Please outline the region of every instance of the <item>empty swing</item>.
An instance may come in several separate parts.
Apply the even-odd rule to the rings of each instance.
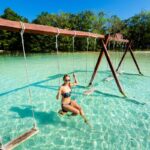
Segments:
[[[33,124],[33,128],[31,128],[31,129],[20,136],[12,140],[3,146],[3,149],[6,150],[11,150],[13,149],[33,136],[38,133],[37,124],[35,119],[33,107],[32,102],[32,96],[30,87],[28,87],[29,101],[32,107],[32,114]],[[20,33],[21,37],[22,44],[23,54],[25,63],[26,79],[29,85],[29,80],[28,69],[26,55],[24,44],[24,39],[23,35],[25,30],[25,25],[21,22],[20,21],[21,27],[22,29]]]
[[[56,55],[57,59],[56,57],[57,61],[57,69],[59,76],[58,84],[60,87],[61,82],[60,84],[60,74],[61,76],[60,72],[60,68],[59,55],[58,42],[58,38],[60,34],[59,29],[58,27],[57,29],[57,34],[55,36],[55,45],[56,53],[57,57]]]
[[[121,44],[120,43],[120,42],[113,41],[112,46],[113,50],[115,54],[114,61],[112,62],[116,68],[118,62],[119,50]],[[110,75],[103,80],[104,82],[107,81],[108,82],[114,79],[112,75]],[[119,72],[116,72],[116,76],[119,77]],[[109,47],[111,40],[108,45],[108,49],[109,51]],[[108,69],[108,64],[107,67]],[[122,48],[122,47],[121,46],[121,48]]]
[[[96,89],[92,86],[90,86],[89,89],[83,92],[84,95],[91,95],[95,90]],[[89,32],[89,37],[87,39],[87,52],[88,54],[89,46],[89,40],[90,34]],[[97,38],[95,38],[94,43],[94,50],[96,50]],[[86,57],[86,79],[87,77],[87,55]]]

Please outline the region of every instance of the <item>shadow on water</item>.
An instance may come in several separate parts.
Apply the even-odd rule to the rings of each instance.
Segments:
[[[55,90],[57,89],[51,86],[48,87],[47,85],[47,87],[42,85],[40,85],[40,84],[48,82],[52,80],[55,80],[63,77],[64,74],[57,74],[55,75],[49,76],[47,79],[35,82],[28,85],[23,86],[18,88],[13,89],[2,93],[0,93],[0,96],[4,96],[18,91],[23,90],[26,88],[31,87],[31,86],[45,88],[43,87],[50,89]],[[76,73],[79,71],[75,71],[73,72],[69,72],[68,74]],[[56,86],[54,87],[59,87],[57,86]]]
[[[38,122],[39,124],[44,125],[51,124],[55,126],[57,125],[66,126],[67,123],[63,121],[61,121],[60,117],[59,117],[57,112],[51,111],[47,112],[39,111],[35,111],[34,109],[35,118]],[[12,107],[11,106],[10,111],[14,112],[18,114],[20,118],[30,118],[28,117],[32,118],[32,107],[27,105],[28,106],[24,105],[20,107]]]
[[[43,83],[53,80],[60,78],[62,78],[64,74],[58,74],[50,76],[47,79],[35,82],[25,86],[10,90],[11,91],[7,91],[3,93],[0,93],[0,96],[3,96],[11,93],[16,92],[20,90],[22,90],[29,87],[34,86],[32,87],[37,87],[41,88],[46,89],[57,91],[58,90],[58,86],[50,86],[40,85]],[[107,93],[102,92],[97,90],[96,90],[93,92],[99,94],[97,95],[93,95],[91,96],[96,96],[103,95],[109,97],[119,98],[120,100],[120,98],[128,102],[129,102],[139,105],[143,105],[146,103],[141,103],[134,99],[122,97],[120,96]],[[67,74],[87,72],[85,71],[85,70],[75,70],[74,72],[70,72]],[[87,87],[79,85],[75,88],[80,89],[87,89]],[[106,74],[110,73],[110,71],[108,70],[104,71],[99,71],[99,73]],[[74,92],[73,94],[83,95],[83,93],[81,92]],[[127,73],[122,73],[126,75],[132,75],[128,73]],[[133,75],[137,75],[138,74],[131,74]],[[92,72],[93,71],[88,71],[88,72]],[[97,86],[96,84],[93,86]]]
[[[26,88],[31,87],[31,86],[45,88],[43,87],[45,86],[41,85],[40,84],[48,82],[52,80],[55,80],[63,77],[64,74],[58,74],[50,76],[47,78],[47,79],[35,82],[28,85],[27,85],[13,89],[2,93],[0,93],[0,96],[4,96],[18,91],[23,90]],[[76,70],[73,72],[66,73],[69,74],[78,73],[87,72],[84,70]],[[50,86],[48,87],[47,85],[47,88],[52,90],[56,90],[57,89]],[[86,71],[89,72],[93,72],[91,71]],[[106,70],[105,74],[107,72]]]
[[[84,130],[81,128],[76,127],[76,123],[70,124],[72,125],[68,127],[67,124],[66,118],[63,122],[58,115],[58,113],[53,111],[45,112],[39,111],[35,111],[34,109],[35,118],[37,122],[41,125],[50,125],[50,124],[56,127],[63,127],[67,128],[66,127],[70,129],[74,129],[78,131],[79,132],[86,132],[85,127],[88,129],[92,129],[86,124],[85,125]],[[11,107],[10,110],[11,111],[16,113],[20,116],[18,117],[23,119],[25,118],[32,118],[32,106],[27,105],[23,105],[19,107]],[[67,116],[68,119],[71,119],[72,117],[72,116]],[[61,116],[64,117],[66,116]],[[15,116],[14,118],[16,118]],[[74,115],[73,117],[74,118]]]
[[[143,75],[136,73],[129,73],[123,72],[122,75],[131,76],[141,77],[145,77],[149,78],[150,76],[142,74]]]
[[[58,74],[48,77],[48,79],[43,80],[32,83],[28,85],[13,89],[2,93],[0,93],[0,96],[5,96],[3,95],[11,94],[11,93],[19,91],[32,86],[37,86],[43,83],[53,80],[58,79],[58,78],[64,76],[61,74]]]
[[[142,103],[134,99],[129,98],[127,97],[123,97],[111,94],[99,91],[96,90],[95,93],[97,93],[103,95],[107,97],[111,97],[112,99],[112,97],[121,99],[126,101],[129,102],[133,103],[137,105],[144,105],[147,103]]]
[[[121,99],[126,101],[129,102],[133,103],[137,105],[144,105],[147,103],[141,103],[138,101],[137,100],[126,97],[122,97],[122,96],[115,95],[108,93],[103,92],[96,90],[93,92],[97,94],[95,95],[96,97],[101,95],[105,97],[108,97]],[[78,85],[78,88],[81,88],[85,89],[85,87],[80,85]],[[93,94],[92,96],[94,96]]]

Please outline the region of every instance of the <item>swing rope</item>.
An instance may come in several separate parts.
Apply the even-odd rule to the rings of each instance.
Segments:
[[[87,59],[88,55],[87,57],[88,53],[89,47],[89,41],[90,33],[88,33],[87,42],[87,46],[86,50],[87,48],[86,53],[86,79],[85,83],[87,83],[87,74],[88,68]]]
[[[97,40],[97,36],[94,40],[94,51],[96,51]]]
[[[0,150],[4,150],[2,137],[0,137]]]
[[[60,34],[59,28],[57,28],[57,33],[55,37],[56,39],[55,38],[56,42],[55,40],[55,45],[57,57],[57,62],[58,74],[60,75],[60,69],[59,58],[58,54],[59,56],[58,43],[58,37]],[[60,77],[59,78],[59,82],[58,82],[60,86]]]
[[[55,45],[55,47],[58,55],[59,50],[58,52],[58,37],[60,34],[59,28],[57,28],[56,40]]]
[[[122,63],[122,67],[121,65],[119,73],[122,74],[124,71],[125,64],[124,66],[125,63],[123,59]],[[121,57],[122,55],[123,54],[125,49],[126,49],[126,44],[125,42],[122,46],[121,51]]]
[[[26,78],[27,81],[29,85],[30,84],[29,77],[28,68],[26,55],[24,43],[24,38],[23,34],[24,36],[25,26],[23,22],[20,22],[21,26],[22,29],[20,33],[21,37],[22,46],[24,59],[25,64]],[[29,101],[32,107],[31,106],[32,113],[33,123],[33,127],[36,128],[37,126],[37,124],[35,118],[33,107],[32,102],[32,94],[31,89],[32,88],[28,87]]]
[[[94,40],[94,52],[96,52],[96,47],[97,49],[96,45],[97,47],[97,36]],[[93,61],[93,67],[95,67],[95,61]],[[95,58],[94,56],[94,60],[96,60],[96,55],[94,53]]]
[[[73,54],[73,72],[74,74],[75,66],[75,58],[74,54],[75,48],[75,43],[76,31],[74,31],[74,36],[72,38],[72,42]]]

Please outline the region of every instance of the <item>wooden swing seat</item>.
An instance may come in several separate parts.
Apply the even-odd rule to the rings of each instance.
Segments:
[[[33,128],[31,129],[20,136],[7,143],[8,144],[4,145],[4,150],[11,150],[18,146],[19,145],[27,140],[33,136],[38,133],[39,130],[35,128]]]

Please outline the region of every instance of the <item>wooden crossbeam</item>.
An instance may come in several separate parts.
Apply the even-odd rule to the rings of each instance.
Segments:
[[[130,41],[126,39],[120,39],[111,37],[110,36],[109,41],[115,41],[123,43],[128,43]]]
[[[114,34],[109,34],[109,41],[116,41],[122,43],[128,43],[130,41],[128,40],[123,38],[123,35],[120,33],[116,33]]]
[[[32,128],[32,129],[26,132],[20,136],[15,139],[14,139],[6,144],[5,146],[4,144],[4,150],[11,150],[18,146],[19,145],[27,140],[33,136],[38,133],[38,129],[34,128]]]
[[[104,35],[92,33],[88,32],[76,31],[66,29],[62,29],[50,26],[34,24],[24,23],[25,29],[25,33],[41,34],[46,35],[54,35],[58,34],[59,31],[59,35],[68,36],[73,36],[75,35],[77,37],[86,37],[97,38],[104,39],[105,37]],[[4,19],[1,19],[0,17],[0,30],[5,30],[17,32],[21,31],[22,27],[21,28],[21,23],[18,21],[12,21]]]

